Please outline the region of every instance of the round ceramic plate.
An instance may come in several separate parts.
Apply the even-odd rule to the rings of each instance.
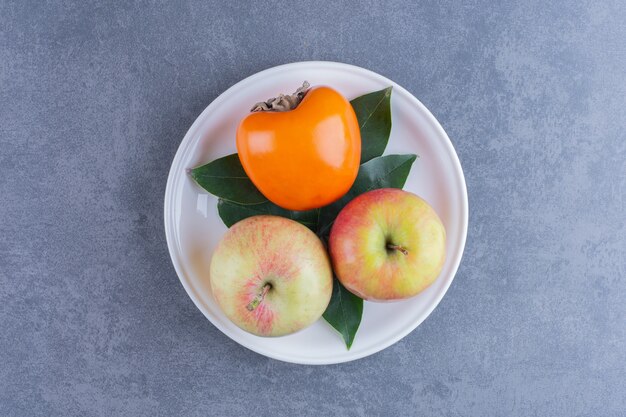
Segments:
[[[406,90],[387,78],[359,67],[331,62],[301,62],[271,68],[249,77],[228,89],[206,108],[189,129],[176,154],[170,170],[165,194],[164,217],[168,248],[180,281],[195,304],[216,327],[236,342],[260,354],[283,361],[305,364],[329,364],[349,361],[376,353],[398,341],[418,326],[435,308],[449,288],[461,260],[466,238],[468,219],[467,191],[461,166],[449,138],[428,109]],[[236,151],[235,140],[236,127],[253,104],[281,93],[293,92],[305,79],[313,85],[330,85],[349,99],[391,86],[392,128],[390,140],[385,154],[414,153],[418,155],[404,189],[420,195],[432,205],[442,219],[447,232],[447,259],[440,276],[430,287],[412,299],[393,303],[365,303],[362,321],[351,349],[347,350],[342,338],[322,319],[303,331],[279,338],[262,338],[244,332],[226,318],[212,297],[209,282],[209,263],[214,248],[227,229],[219,218],[216,207],[217,199],[200,188],[186,174],[187,170]]]

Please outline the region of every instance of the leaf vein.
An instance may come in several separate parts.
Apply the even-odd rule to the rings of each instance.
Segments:
[[[238,179],[249,180],[249,177],[245,176],[225,176],[213,175],[199,174],[195,174],[196,177],[204,179],[210,178],[227,179]]]
[[[360,129],[363,129],[367,123],[368,123],[372,116],[376,111],[381,104],[385,99],[387,96],[386,92],[381,98],[374,108],[375,109],[371,110],[365,119],[363,123],[360,127]]]

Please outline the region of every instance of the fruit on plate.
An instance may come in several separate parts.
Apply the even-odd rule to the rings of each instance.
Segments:
[[[292,95],[279,97],[257,104],[238,126],[236,140],[239,158],[247,175],[263,195],[272,202],[288,210],[306,210],[321,207],[331,203],[343,196],[351,187],[357,175],[360,161],[361,143],[360,131],[356,115],[349,101],[331,87],[321,86],[309,88],[306,83]]]
[[[402,299],[414,296],[433,283],[442,270],[445,258],[445,246],[446,234],[443,224],[434,210],[426,201],[414,194],[398,189],[387,188],[370,191],[360,195],[347,204],[337,217],[331,230],[329,248],[333,266],[338,278],[347,289],[361,298],[372,301],[386,301]]]
[[[330,300],[333,282],[330,260],[322,243],[316,235],[304,226],[292,220],[277,216],[259,215],[239,221],[230,228],[220,242],[212,256],[210,268],[210,282],[213,296],[227,317],[235,324],[244,330],[260,336],[279,336],[293,333],[310,325],[321,317]]]

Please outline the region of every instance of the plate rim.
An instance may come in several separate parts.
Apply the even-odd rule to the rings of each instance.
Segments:
[[[465,249],[468,228],[469,210],[467,187],[462,167],[455,148],[442,126],[426,106],[407,90],[395,82],[375,72],[355,65],[331,61],[301,61],[271,67],[253,74],[235,83],[215,98],[196,118],[185,134],[177,149],[169,170],[164,197],[164,226],[169,255],[180,282],[194,304],[211,324],[236,343],[258,354],[285,362],[306,365],[326,365],[349,362],[366,357],[384,350],[401,340],[418,327],[437,307],[447,292],[458,271]],[[233,93],[258,79],[277,72],[304,69],[313,65],[359,73],[391,84],[395,92],[402,94],[419,109],[444,141],[445,146],[452,159],[454,170],[454,175],[461,186],[461,232],[459,250],[455,252],[452,264],[450,279],[445,282],[442,291],[436,295],[435,300],[414,323],[383,342],[350,357],[319,359],[296,358],[277,353],[240,340],[236,340],[220,325],[212,321],[190,284],[187,275],[180,259],[180,248],[174,234],[174,221],[170,221],[174,213],[175,184],[179,176],[183,158],[203,121],[212,110]]]

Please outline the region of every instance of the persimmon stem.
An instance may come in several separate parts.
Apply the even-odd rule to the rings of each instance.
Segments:
[[[310,86],[309,82],[304,81],[301,87],[298,88],[293,94],[289,95],[280,94],[278,97],[274,97],[262,102],[257,103],[252,107],[251,112],[259,112],[268,111],[281,112],[293,110],[298,106],[308,91]]]
[[[386,246],[387,249],[390,250],[396,250],[400,251],[403,255],[408,255],[409,252],[404,247],[390,243],[389,242]]]
[[[255,310],[265,297],[268,291],[272,288],[271,284],[267,283],[255,297],[246,307],[247,311],[251,311]]]

